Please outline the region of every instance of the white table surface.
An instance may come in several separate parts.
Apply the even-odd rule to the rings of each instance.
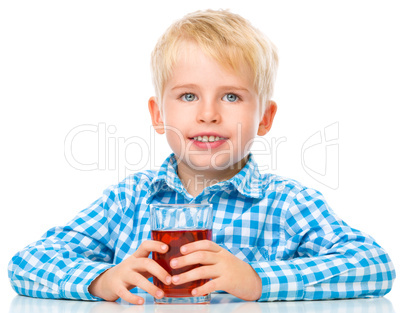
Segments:
[[[201,313],[251,313],[268,312],[273,313],[277,312],[284,313],[302,313],[306,312],[333,313],[356,312],[363,313],[395,313],[391,301],[386,298],[362,299],[340,300],[314,301],[274,302],[246,302],[227,294],[213,294],[211,303],[200,305],[155,305],[151,296],[145,295],[145,304],[140,306],[132,305],[125,302],[95,302],[85,301],[41,299],[19,296],[15,296],[10,303],[9,310],[10,313],[76,313],[115,313],[119,312],[130,313],[144,312],[167,313],[172,313],[181,312],[188,313],[192,312]]]

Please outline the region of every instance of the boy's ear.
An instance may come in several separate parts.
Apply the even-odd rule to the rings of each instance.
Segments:
[[[271,128],[277,109],[277,104],[273,101],[269,101],[269,103],[266,108],[259,126],[258,130],[257,135],[262,136],[263,136],[268,133]]]
[[[165,132],[163,120],[157,101],[156,97],[151,97],[148,102],[148,108],[151,116],[152,122],[152,124],[156,132],[160,134],[164,134]]]

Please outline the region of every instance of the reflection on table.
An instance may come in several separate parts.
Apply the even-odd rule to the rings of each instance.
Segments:
[[[138,313],[142,312],[147,313],[189,313],[193,312],[198,313],[260,313],[264,312],[275,313],[302,313],[306,312],[329,313],[347,313],[351,312],[356,313],[394,313],[392,303],[386,298],[361,299],[341,300],[311,301],[275,302],[246,302],[227,294],[213,294],[211,304],[203,305],[154,305],[152,297],[147,294],[141,294],[145,299],[145,304],[141,306],[132,305],[124,301],[112,302],[107,302],[103,301],[99,302],[84,301],[40,299],[20,296],[16,296],[11,303],[9,311],[11,313],[87,313]]]

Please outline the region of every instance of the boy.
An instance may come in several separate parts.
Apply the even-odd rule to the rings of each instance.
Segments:
[[[143,304],[142,296],[130,292],[131,288],[139,287],[158,299],[164,293],[147,279],[153,275],[167,284],[179,284],[204,278],[211,281],[191,291],[194,296],[222,290],[242,299],[253,301],[347,298],[383,295],[390,291],[395,274],[391,261],[383,249],[370,237],[350,227],[334,214],[318,191],[304,187],[297,182],[270,174],[260,174],[250,150],[254,136],[264,136],[271,128],[277,107],[271,99],[278,60],[274,45],[241,17],[226,11],[208,11],[191,13],[173,24],[160,39],[152,55],[152,66],[156,97],[151,97],[148,104],[154,129],[160,134],[165,134],[173,153],[166,159],[159,171],[146,171],[132,175],[116,186],[109,187],[101,197],[64,227],[56,227],[50,230],[39,240],[15,255],[9,265],[9,275],[13,288],[20,294],[38,297],[116,301],[118,297],[135,304]],[[202,264],[199,268],[172,277],[148,256],[152,252],[165,253],[169,247],[160,242],[150,240],[149,207],[150,203],[212,203],[214,210],[213,241],[199,241],[181,247],[182,256],[171,261],[171,267],[178,268],[193,264]]]

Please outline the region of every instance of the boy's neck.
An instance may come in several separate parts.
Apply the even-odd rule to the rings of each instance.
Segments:
[[[186,189],[189,194],[195,197],[203,191],[203,189],[207,187],[223,181],[228,180],[234,176],[244,167],[248,160],[249,156],[248,155],[235,164],[223,170],[218,170],[214,169],[208,170],[200,170],[198,171],[190,167],[183,162],[178,161],[177,173],[183,185]]]

